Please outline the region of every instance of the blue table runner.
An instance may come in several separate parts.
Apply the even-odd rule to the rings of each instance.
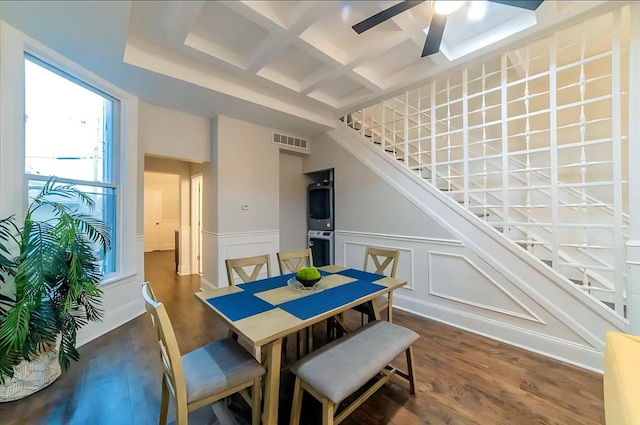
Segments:
[[[335,273],[345,276],[350,277],[355,279],[369,282],[373,282],[380,279],[385,278],[386,276],[378,274],[363,271],[354,269],[348,269]]]
[[[236,321],[277,308],[275,306],[257,297],[251,293],[244,291],[217,297],[207,299],[208,302],[226,316],[232,321]]]
[[[305,320],[347,304],[357,299],[381,290],[385,288],[384,286],[364,281],[357,281],[342,285],[332,288],[300,298],[276,305],[278,307],[303,320]]]

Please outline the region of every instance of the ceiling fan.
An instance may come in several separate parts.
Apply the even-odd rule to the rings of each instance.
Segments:
[[[422,52],[421,57],[429,56],[439,51],[445,27],[447,16],[462,7],[466,1],[461,1],[441,0],[437,1],[419,0],[405,0],[374,15],[358,23],[352,27],[358,34],[362,33],[388,20],[401,13],[427,1],[435,13],[432,17],[424,47]],[[512,1],[496,0],[488,0],[489,2],[501,4],[534,11],[543,3],[543,0],[537,1],[516,0]]]

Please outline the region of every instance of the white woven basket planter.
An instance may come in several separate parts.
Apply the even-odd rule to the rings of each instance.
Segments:
[[[56,380],[61,374],[61,368],[58,359],[58,346],[41,355],[32,361],[23,361],[14,368],[14,375],[10,380],[6,380],[4,384],[0,384],[0,402],[8,402],[20,399],[30,395],[46,387]]]

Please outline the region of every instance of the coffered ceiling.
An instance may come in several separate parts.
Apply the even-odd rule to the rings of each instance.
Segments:
[[[261,115],[293,128],[295,120],[308,123],[311,132],[331,127],[338,116],[465,62],[500,49],[578,16],[607,6],[603,1],[545,1],[536,12],[489,2],[469,2],[448,17],[440,52],[422,59],[421,54],[433,11],[427,1],[359,35],[350,27],[399,1],[192,1],[76,2],[0,2],[0,17],[9,20],[83,65],[153,103],[207,116],[220,113],[248,120]],[[485,8],[484,17],[470,16],[470,9],[480,3]]]

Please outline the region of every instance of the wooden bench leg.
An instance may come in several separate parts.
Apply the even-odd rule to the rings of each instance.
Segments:
[[[293,398],[292,408],[290,420],[290,425],[298,425],[300,420],[302,403],[303,393],[304,391],[302,387],[300,378],[296,377]]]
[[[261,377],[255,379],[252,391],[252,425],[260,425],[261,407],[261,390],[262,392],[261,383]]]
[[[322,425],[334,425],[334,419],[335,407],[334,403],[330,400],[328,398],[324,397],[322,401],[323,409],[322,418],[323,416]]]
[[[407,371],[409,378],[410,389],[410,393],[414,395],[416,394],[416,385],[413,362],[414,362],[412,346],[409,346],[406,351]]]

